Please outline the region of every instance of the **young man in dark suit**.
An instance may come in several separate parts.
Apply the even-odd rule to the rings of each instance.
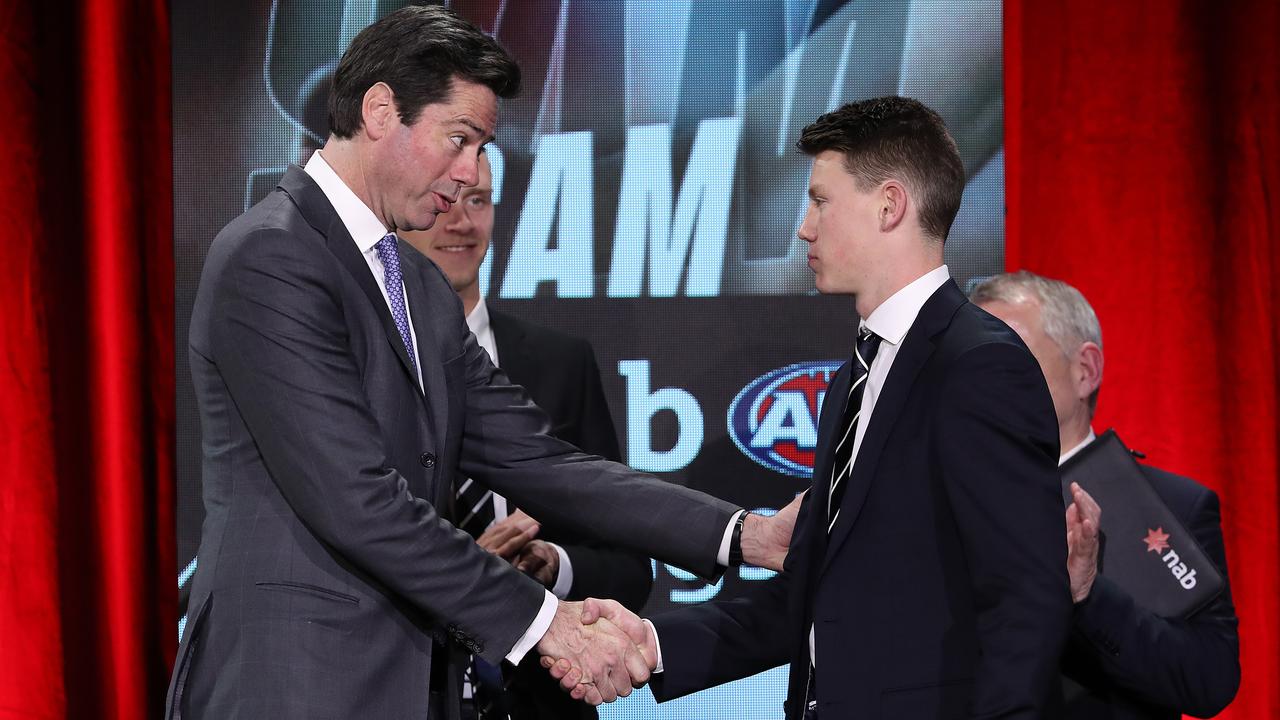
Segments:
[[[1072,631],[1063,663],[1067,702],[1066,717],[1075,720],[1175,720],[1184,714],[1207,718],[1222,711],[1235,696],[1240,680],[1237,621],[1228,585],[1210,604],[1185,618],[1164,618],[1142,607],[1098,567],[1100,507],[1080,486],[1073,486],[1073,501],[1066,512],[1070,578],[1074,607]],[[1058,420],[1062,463],[1095,440],[1092,424],[1104,368],[1101,327],[1092,307],[1078,290],[1063,282],[1021,271],[993,277],[972,290],[971,300],[1009,324],[1026,341],[1046,376]],[[1143,464],[1143,473],[1167,506],[1194,535],[1226,579],[1227,571],[1217,495],[1198,482]]]
[[[552,423],[551,434],[589,453],[620,462],[621,454],[593,349],[586,341],[491,309],[480,292],[479,270],[492,241],[495,211],[492,168],[487,154],[480,157],[477,185],[463,190],[457,203],[428,230],[403,232],[404,239],[439,266],[462,301],[468,326],[494,362],[548,414]],[[614,599],[636,612],[648,598],[652,577],[649,558],[586,539],[568,529],[541,525],[496,494],[463,492],[459,497],[467,501],[459,526],[476,536],[480,545],[514,564],[563,599],[583,600],[590,596]],[[505,693],[495,687],[479,694],[488,716],[508,715],[514,720],[598,717],[594,707],[570,698],[540,666],[535,656],[520,663]]]
[[[550,436],[547,416],[488,359],[465,324],[459,299],[438,269],[395,235],[396,231],[427,228],[477,181],[479,153],[495,133],[498,99],[517,93],[519,68],[492,38],[439,6],[405,6],[358,33],[337,66],[330,98],[330,137],[304,168],[291,167],[273,193],[224,228],[210,246],[191,317],[190,367],[201,416],[205,518],[185,629],[169,690],[166,713],[172,718],[458,718],[462,668],[468,656],[517,663],[530,652],[569,659],[586,670],[589,702],[615,699],[648,677],[647,658],[614,626],[584,627],[579,605],[562,600],[478,545],[452,523],[456,477],[471,477],[542,518],[712,578],[727,564],[733,546],[769,567],[774,521],[590,455]]]
[[[589,601],[588,609],[614,619],[636,638],[653,643],[660,660],[650,685],[658,699],[672,698],[791,662],[786,718],[919,718],[1052,718],[1056,712],[1057,669],[1071,614],[1062,505],[1057,472],[1058,438],[1050,396],[1033,355],[1006,325],[967,301],[943,265],[943,244],[960,205],[966,175],[956,146],[937,114],[914,99],[887,97],[852,103],[827,114],[803,130],[798,147],[812,158],[808,212],[797,234],[808,246],[818,291],[852,295],[862,323],[858,338],[849,338],[852,357],[831,382],[822,407],[812,487],[801,507],[783,574],[740,599],[699,606],[652,618],[653,636],[613,603]],[[552,667],[557,675],[573,671],[564,663]]]

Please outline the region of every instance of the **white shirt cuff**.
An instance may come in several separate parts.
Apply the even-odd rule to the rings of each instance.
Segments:
[[[572,587],[573,581],[573,571],[570,559],[565,550],[557,544],[548,542],[556,551],[559,557],[559,567],[557,577],[551,591],[556,597],[563,600],[567,598]]]
[[[729,553],[733,529],[739,517],[747,512],[746,510],[740,510],[732,516],[724,532],[717,556],[717,563],[723,567],[729,567]]]
[[[505,659],[514,665],[518,665],[523,658],[537,643],[546,633],[552,623],[559,601],[550,591],[544,591],[545,595],[543,603],[533,622],[507,655]]]
[[[652,673],[662,673],[664,669],[660,644],[660,641],[656,633],[656,629],[648,619],[641,619],[653,636],[656,653],[656,666]]]

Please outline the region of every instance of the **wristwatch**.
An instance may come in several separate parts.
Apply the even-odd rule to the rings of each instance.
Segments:
[[[735,522],[731,533],[728,557],[729,567],[739,566],[743,564],[742,541],[742,534],[745,521],[748,513],[744,511],[739,513],[738,517]]]

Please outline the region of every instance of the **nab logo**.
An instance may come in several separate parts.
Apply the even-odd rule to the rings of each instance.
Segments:
[[[1196,570],[1188,568],[1168,542],[1170,535],[1164,532],[1161,527],[1154,530],[1148,529],[1148,534],[1144,541],[1147,545],[1149,552],[1161,553],[1168,549],[1168,553],[1160,556],[1172,575],[1177,579],[1182,587],[1187,590],[1193,589],[1196,584]]]
[[[820,361],[793,365],[772,371],[752,381],[735,398],[729,408],[727,422],[730,436],[744,454],[766,468],[798,477],[808,477],[812,475],[817,437],[818,416],[828,384],[843,363],[839,361]]]

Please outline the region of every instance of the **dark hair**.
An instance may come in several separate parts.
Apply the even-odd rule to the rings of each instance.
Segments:
[[[519,93],[520,70],[513,58],[491,37],[445,8],[437,6],[406,6],[389,14],[365,28],[353,40],[337,66],[328,102],[328,122],[331,134],[339,138],[351,138],[362,126],[362,103],[366,91],[377,82],[385,82],[395,94],[396,107],[402,122],[412,126],[425,105],[448,101],[454,77],[489,87],[500,98],[512,98]]]
[[[800,151],[812,157],[829,150],[843,153],[844,167],[863,189],[875,186],[891,177],[900,180],[917,196],[920,223],[926,233],[940,241],[945,240],[960,206],[965,183],[964,168],[955,143],[938,114],[917,100],[889,95],[848,104],[822,116],[802,130],[797,146]]]

